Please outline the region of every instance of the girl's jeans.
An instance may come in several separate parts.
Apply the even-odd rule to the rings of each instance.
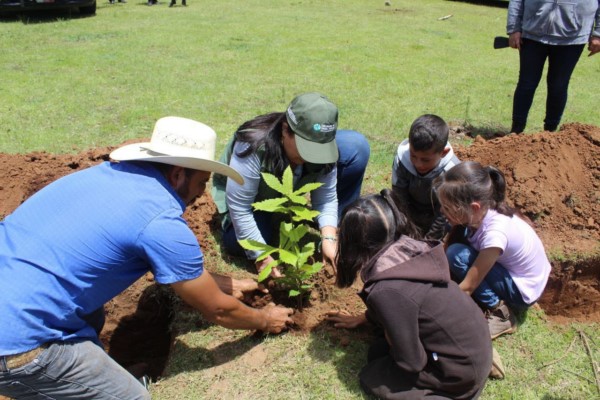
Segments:
[[[52,344],[38,355],[32,362],[21,367],[8,371],[0,364],[0,395],[16,398],[47,399],[150,399],[150,394],[137,379],[107,355],[102,348],[90,341],[80,341],[76,342],[57,342]]]
[[[518,311],[527,309],[529,306],[523,299],[520,292],[509,273],[501,264],[495,263],[476,290],[472,293],[472,297],[479,303],[489,309],[495,308],[502,299],[513,310]],[[460,283],[465,277],[478,255],[478,251],[469,246],[462,244],[453,244],[448,247],[446,253],[450,268],[451,275],[456,282]]]
[[[548,60],[546,112],[544,123],[544,128],[551,131],[556,130],[561,120],[567,101],[569,81],[585,45],[550,45],[524,38],[520,51],[520,67],[518,83],[514,94],[513,107],[513,127],[521,131],[525,128],[529,111],[533,101],[534,95],[542,75],[546,58]]]
[[[363,180],[370,153],[370,147],[366,138],[358,132],[349,130],[338,130],[336,136],[336,141],[339,152],[339,158],[337,164],[337,186],[336,188],[338,200],[338,219],[344,208],[355,200],[359,198]],[[255,212],[254,215],[257,226],[266,242],[272,244],[273,234],[273,226],[271,218],[272,214],[264,212]],[[223,232],[222,239],[222,243],[226,251],[232,255],[243,256],[246,254],[239,244],[232,224],[228,229]]]

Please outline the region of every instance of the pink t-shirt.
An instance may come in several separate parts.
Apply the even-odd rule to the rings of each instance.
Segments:
[[[525,302],[530,304],[538,299],[541,295],[547,282],[551,268],[542,243],[533,228],[516,215],[511,218],[494,210],[488,210],[480,226],[469,240],[472,247],[478,251],[488,248],[495,247],[501,249],[501,254],[497,260],[509,273],[522,295]]]

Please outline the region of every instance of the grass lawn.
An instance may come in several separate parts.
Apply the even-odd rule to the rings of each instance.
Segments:
[[[473,129],[509,131],[513,95],[518,73],[518,53],[511,49],[493,50],[493,37],[505,34],[506,9],[457,1],[435,0],[392,0],[388,7],[384,1],[336,0],[256,0],[234,1],[188,0],[188,7],[168,7],[168,0],[149,8],[143,0],[113,4],[100,0],[96,16],[82,19],[68,13],[1,18],[0,26],[0,152],[19,153],[43,150],[52,153],[80,151],[97,146],[117,145],[130,138],[149,137],[155,120],[171,114],[200,120],[217,130],[220,149],[239,124],[261,113],[283,110],[297,93],[317,90],[329,96],[340,108],[340,127],[361,131],[368,137],[373,151],[363,191],[371,193],[389,185],[393,153],[414,119],[424,113],[438,114],[449,122],[469,126]],[[283,399],[364,399],[355,377],[364,361],[367,343],[350,333],[347,347],[332,342],[323,331],[307,335],[288,334],[257,339],[247,332],[235,332],[197,322],[198,316],[183,314],[176,317],[178,334],[166,378],[151,387],[156,399]],[[599,326],[592,324],[553,325],[540,310],[534,310],[517,333],[494,341],[509,373],[505,380],[489,382],[482,399],[600,399],[591,360],[598,360]],[[571,80],[570,95],[563,121],[600,125],[598,105],[600,56],[588,58],[585,51]],[[541,84],[531,110],[529,132],[541,131],[546,91]],[[233,270],[218,258],[209,262],[220,272]],[[591,357],[586,350],[582,337],[590,337]]]

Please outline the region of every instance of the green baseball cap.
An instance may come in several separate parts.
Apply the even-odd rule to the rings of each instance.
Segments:
[[[324,96],[318,93],[313,92],[300,95],[293,99],[288,108],[286,114],[287,121],[290,127],[295,134],[295,139],[297,148],[300,155],[305,161],[317,164],[325,164],[337,162],[339,155],[335,138],[338,120],[338,110],[336,106]]]

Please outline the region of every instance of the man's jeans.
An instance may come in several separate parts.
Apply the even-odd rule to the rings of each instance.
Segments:
[[[504,300],[507,305],[512,309],[516,311],[521,311],[527,309],[529,305],[525,303],[520,292],[509,273],[501,264],[495,263],[477,288],[472,294],[472,297],[479,303],[489,309],[494,308],[500,300]],[[446,252],[452,278],[458,283],[463,281],[468,271],[473,264],[479,253],[471,247],[463,244],[451,244]]]
[[[347,130],[338,130],[336,134],[336,141],[339,152],[339,158],[337,164],[337,184],[336,189],[338,200],[338,219],[346,206],[359,198],[362,186],[363,179],[370,154],[370,147],[366,138],[361,134],[355,131]],[[254,215],[257,226],[263,237],[267,243],[272,243],[274,229],[271,217],[274,214],[263,212],[255,212]],[[233,225],[230,225],[227,230],[223,232],[222,239],[223,246],[229,254],[239,256],[244,256],[245,252],[238,243]]]
[[[102,348],[90,341],[58,342],[52,344],[30,363],[16,369],[5,371],[0,367],[0,394],[14,398],[55,399],[150,399],[150,394],[137,379],[107,355]]]
[[[535,92],[541,79],[546,59],[548,60],[546,112],[544,123],[545,129],[556,130],[561,120],[567,102],[569,81],[585,45],[569,45],[561,46],[544,44],[530,39],[523,39],[520,54],[520,67],[518,83],[514,94],[513,107],[513,127],[521,131],[525,128],[529,111],[532,104]]]

